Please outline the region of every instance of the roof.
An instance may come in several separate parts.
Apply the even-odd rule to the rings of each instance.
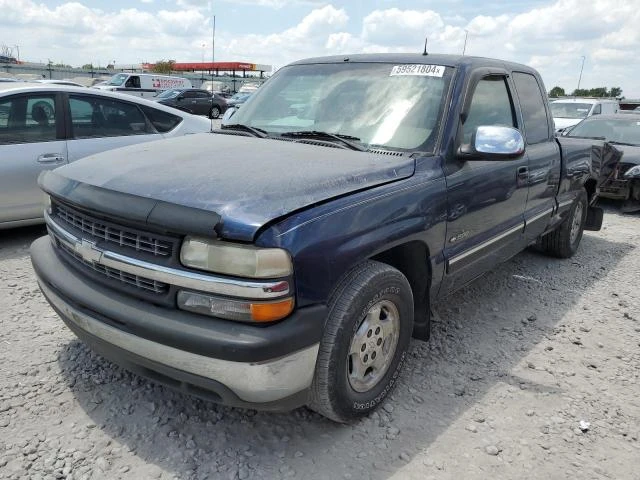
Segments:
[[[536,72],[533,68],[525,65],[491,58],[457,55],[432,54],[424,55],[420,53],[379,53],[377,54],[348,54],[304,59],[292,63],[289,65],[306,64],[329,63],[342,63],[346,62],[359,63],[385,63],[408,64],[433,64],[454,67],[462,66],[479,67],[489,67],[504,68],[510,70],[517,70],[529,72]]]
[[[70,86],[66,85],[34,83],[20,82],[19,83],[11,82],[4,83],[0,82],[0,96],[11,94],[16,94],[34,92],[52,93],[57,92],[63,92],[87,94],[105,97],[109,97],[148,106],[175,114],[179,114],[171,107],[165,106],[151,99],[142,98],[138,96],[131,95],[93,88]]]

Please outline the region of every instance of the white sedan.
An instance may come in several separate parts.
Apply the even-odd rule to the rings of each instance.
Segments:
[[[42,194],[37,185],[37,177],[41,171],[55,168],[96,153],[128,145],[177,136],[211,131],[211,122],[206,119],[168,107],[152,101],[126,95],[83,88],[49,84],[7,83],[0,83],[0,229],[43,222]]]

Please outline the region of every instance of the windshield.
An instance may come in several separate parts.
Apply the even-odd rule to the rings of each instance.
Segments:
[[[107,84],[108,85],[117,86],[121,86],[129,76],[128,74],[116,74],[111,78]]]
[[[634,117],[626,118],[605,118],[599,117],[595,118],[591,117],[585,120],[574,127],[566,136],[575,137],[605,138],[606,141],[631,144],[640,146],[640,120]]]
[[[253,99],[234,115],[232,123],[261,129],[269,134],[286,134],[292,132],[324,132],[356,138],[366,146],[386,147],[390,149],[432,151],[434,145],[446,95],[453,71],[450,67],[431,65],[400,65],[384,63],[341,63],[335,64],[294,65],[283,68],[253,94]]]
[[[155,97],[157,98],[161,98],[166,99],[173,98],[177,96],[181,93],[181,90],[171,89],[173,90],[167,90],[162,92]]]
[[[585,103],[567,103],[551,102],[552,117],[557,118],[569,118],[573,119],[582,118],[586,118],[593,104]]]

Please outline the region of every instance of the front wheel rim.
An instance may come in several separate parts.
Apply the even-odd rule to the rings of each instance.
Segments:
[[[400,332],[400,317],[398,308],[392,301],[382,300],[370,307],[352,338],[347,360],[347,378],[352,389],[360,393],[368,392],[378,384],[387,372],[395,356]]]
[[[572,245],[576,242],[580,232],[580,228],[582,223],[583,210],[583,206],[582,202],[578,201],[574,213],[570,233],[570,241]]]

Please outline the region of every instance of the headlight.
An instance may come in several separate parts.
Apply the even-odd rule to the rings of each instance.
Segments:
[[[236,245],[217,240],[211,240],[193,237],[187,237],[183,243],[180,256],[181,261],[184,266],[222,274],[252,278],[275,278],[289,276],[293,271],[292,263],[289,255],[285,250],[276,248],[260,248],[252,246]]]
[[[640,165],[635,165],[629,169],[625,172],[624,177],[627,178],[640,177]]]

